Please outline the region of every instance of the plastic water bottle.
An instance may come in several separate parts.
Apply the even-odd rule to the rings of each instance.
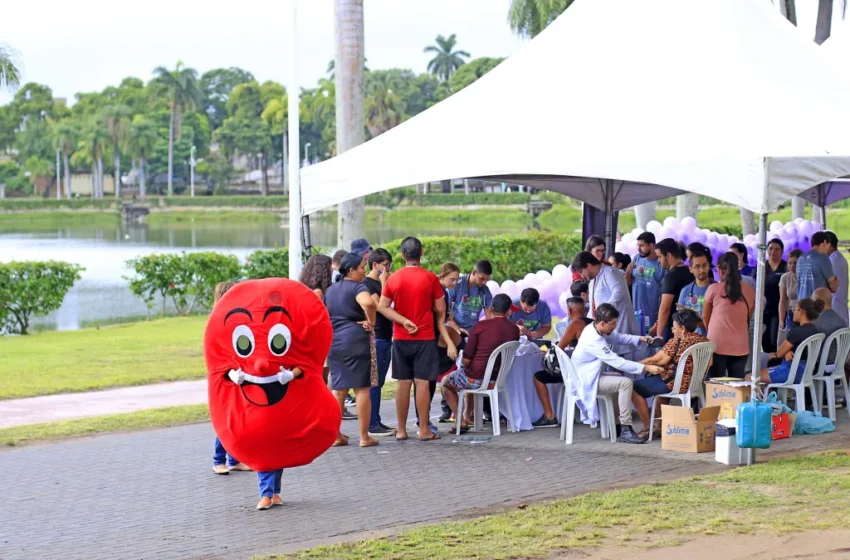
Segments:
[[[645,336],[647,332],[644,332],[644,326],[643,315],[642,311],[639,310],[634,313],[639,327],[641,336]]]
[[[642,335],[645,336],[649,335],[650,329],[651,331],[650,316],[645,316],[644,319],[642,330]]]

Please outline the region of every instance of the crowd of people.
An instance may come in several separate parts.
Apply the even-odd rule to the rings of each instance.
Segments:
[[[749,360],[764,382],[782,382],[804,370],[790,371],[795,349],[814,333],[830,334],[848,325],[848,267],[833,232],[814,233],[810,252],[791,251],[786,263],[781,239],[769,241],[765,266],[763,355],[750,360],[753,322],[756,307],[755,270],[748,266],[747,247],[735,243],[726,254],[716,255],[699,242],[686,246],[672,239],[658,240],[649,232],[639,235],[637,255],[612,254],[606,261],[605,240],[593,235],[571,263],[573,279],[563,334],[546,342],[567,352],[578,377],[573,390],[585,423],[597,422],[596,395],[605,394],[613,396],[618,440],[625,443],[644,443],[652,430],[648,399],[671,393],[681,357],[696,344],[709,341],[717,345],[707,377],[746,378]],[[441,382],[442,414],[437,422],[455,422],[461,391],[480,389],[491,354],[503,344],[524,338],[541,345],[554,326],[551,310],[535,288],[526,288],[517,299],[492,294],[487,284],[493,274],[493,264],[482,258],[466,274],[455,263],[445,262],[436,274],[422,267],[423,246],[416,237],[407,237],[400,246],[403,262],[397,267],[391,252],[360,238],[332,256],[314,255],[307,260],[299,280],[324,301],[333,327],[333,339],[324,375],[343,412],[343,419],[358,419],[359,447],[375,447],[383,437],[409,439],[407,420],[412,394],[417,421],[415,437],[422,442],[440,439],[439,429],[429,418],[437,386]],[[533,424],[536,428],[559,426],[547,386],[564,381],[553,347],[533,381],[544,412]],[[398,386],[396,393],[397,428],[384,424],[381,415],[381,391],[390,368]],[[217,440],[214,461],[215,473],[248,469],[226,453]],[[687,392],[693,372],[693,363],[684,364],[680,392]],[[468,431],[474,410],[470,399],[460,420],[461,431]],[[349,445],[349,438],[340,431],[334,446]],[[633,406],[644,428],[632,429]],[[485,421],[500,422],[485,405]],[[229,285],[221,285],[215,293],[218,299]]]

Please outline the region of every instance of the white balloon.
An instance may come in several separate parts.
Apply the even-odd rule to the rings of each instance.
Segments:
[[[568,267],[562,264],[558,264],[553,268],[552,273],[552,277],[556,280],[562,277],[566,276],[571,277]]]
[[[552,282],[552,274],[547,271],[543,270],[539,270],[535,275],[537,279],[541,284],[547,282]]]
[[[640,228],[636,228],[634,229],[630,232],[633,237],[635,238],[641,234],[645,231]]]
[[[569,291],[565,291],[558,296],[558,306],[563,314],[565,318],[568,314],[568,307],[567,300],[571,297],[571,293]]]
[[[783,225],[781,222],[777,221],[772,221],[769,227],[769,231],[772,232],[776,232],[780,229],[782,229]]]
[[[623,241],[617,241],[615,245],[615,252],[624,252],[624,250],[626,246]]]
[[[697,226],[696,220],[692,216],[687,216],[682,220],[680,225],[683,230],[688,233],[693,233]]]
[[[536,278],[535,274],[530,272],[531,273],[526,274],[524,278],[522,279],[528,283],[534,281],[535,277]]]
[[[491,280],[486,283],[486,285],[489,289],[493,297],[494,296],[495,296],[503,292],[502,291],[502,290],[498,283],[492,280]]]
[[[502,283],[501,288],[502,292],[512,298],[516,298],[519,297],[521,290],[518,285],[518,284],[511,280],[507,280]]]
[[[678,220],[674,217],[671,216],[664,219],[663,226],[675,232],[678,230],[680,224]]]
[[[793,223],[797,225],[798,226],[802,224],[805,220],[804,218],[797,218],[793,220]]]
[[[653,233],[655,233],[661,229],[662,225],[658,221],[652,220],[647,225],[647,230]]]

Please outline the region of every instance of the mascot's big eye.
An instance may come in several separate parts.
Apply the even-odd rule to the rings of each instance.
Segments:
[[[247,357],[251,355],[254,349],[255,342],[253,333],[249,327],[245,325],[239,325],[234,330],[232,337],[232,341],[235,352],[242,357]]]
[[[276,324],[270,329],[268,341],[270,352],[276,356],[283,356],[289,349],[291,342],[291,335],[289,330],[284,324]]]

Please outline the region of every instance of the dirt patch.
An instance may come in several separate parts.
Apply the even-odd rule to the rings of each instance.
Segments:
[[[711,537],[682,537],[658,535],[655,544],[651,538],[633,540],[622,545],[607,545],[594,549],[584,549],[580,555],[573,551],[561,551],[548,557],[549,559],[568,560],[579,558],[602,560],[620,560],[625,557],[635,560],[668,560],[672,558],[687,558],[691,560],[717,560],[720,556],[725,560],[753,560],[820,559],[850,559],[850,530],[835,531],[817,531],[787,534],[779,536],[767,534],[755,535],[731,535]],[[663,543],[668,546],[653,546]],[[682,544],[675,547],[677,541]]]

